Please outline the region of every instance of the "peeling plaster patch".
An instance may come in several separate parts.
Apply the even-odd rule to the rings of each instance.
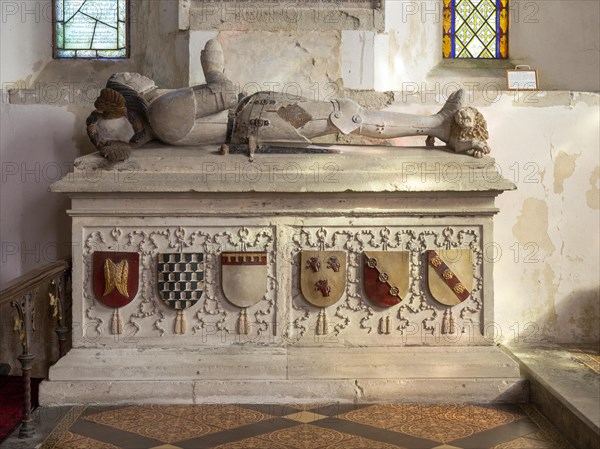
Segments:
[[[572,176],[574,172],[575,168],[575,163],[577,159],[581,156],[581,153],[577,154],[569,155],[561,150],[558,155],[554,164],[554,193],[563,193],[564,189],[564,180]]]
[[[393,104],[395,99],[393,91],[379,92],[368,90],[364,90],[344,89],[344,96],[355,101],[363,107],[370,109],[381,110]]]
[[[291,95],[297,95],[324,101],[340,97],[340,87],[336,82],[341,76],[340,54],[341,48],[341,32],[279,33],[254,31],[241,33],[233,32],[223,32],[218,35],[224,51],[226,68],[225,73],[239,85],[241,89],[247,93],[263,90],[279,91]]]
[[[521,213],[512,229],[513,234],[521,244],[526,244],[532,242],[538,245],[540,249],[544,250],[548,256],[556,250],[548,234],[548,207],[545,201],[534,198],[527,198],[523,203]]]
[[[503,92],[502,96],[512,96],[513,99],[512,104],[513,107],[538,107],[542,108],[555,107],[566,107],[570,109],[575,108],[578,104],[582,103],[588,106],[597,107],[600,103],[600,95],[595,93],[563,91],[516,91],[514,92]],[[480,104],[481,100],[485,100],[487,94],[482,94],[478,92],[483,97],[475,99],[475,106],[482,106],[487,103]]]
[[[600,186],[599,188],[600,180],[600,167],[596,166],[590,177],[590,189],[586,193],[586,201],[589,208],[597,210],[600,209]]]
[[[349,19],[353,24],[353,28],[357,30],[360,26],[360,18],[345,11],[340,11],[342,15],[342,17]]]
[[[583,103],[588,106],[592,107],[596,107],[600,106],[600,94],[591,92],[572,92],[573,96],[573,100],[577,103]]]

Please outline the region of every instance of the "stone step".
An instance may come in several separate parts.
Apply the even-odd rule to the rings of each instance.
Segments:
[[[336,402],[522,402],[528,400],[528,385],[520,376],[518,364],[495,346],[453,347],[298,347],[276,348],[239,346],[223,348],[190,348],[108,349],[74,348],[50,369],[49,380],[41,385],[40,399],[44,405],[72,403],[199,403],[212,402],[235,403]]]
[[[347,379],[362,378],[366,379],[457,378],[520,378],[519,365],[494,346],[464,347],[371,347],[349,348],[314,347],[262,348],[240,346],[220,349],[206,348],[191,349],[173,348],[124,349],[73,349],[55,365],[50,368],[49,379],[55,381],[82,380],[146,380],[150,377],[154,380],[191,380],[258,379],[262,380],[305,379]]]
[[[505,349],[520,362],[523,376],[529,380],[531,391],[531,401],[576,448],[586,449],[598,447],[600,443],[600,374],[585,366],[575,358],[571,352],[562,348],[570,345],[541,344],[537,345],[509,346]]]
[[[247,380],[155,381],[43,381],[40,387],[40,404],[46,406],[72,404],[174,404],[219,403],[272,404],[279,403],[397,403],[406,402],[429,403],[520,403],[528,401],[528,383],[520,378],[492,378],[478,379],[474,378],[402,379],[357,379],[338,380]]]

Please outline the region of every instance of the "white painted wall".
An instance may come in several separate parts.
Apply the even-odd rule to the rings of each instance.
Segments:
[[[537,11],[525,10],[525,3],[514,2],[521,15],[511,26],[511,54],[517,62],[538,67],[543,88],[560,92],[542,92],[515,100],[513,94],[498,95],[493,88],[477,94],[473,100],[488,119],[494,154],[506,177],[515,180],[519,190],[502,195],[497,202],[501,210],[496,221],[495,238],[502,252],[495,269],[497,317],[505,337],[510,336],[515,322],[523,334],[535,333],[535,337],[565,341],[597,341],[599,337],[598,258],[599,135],[598,94],[571,93],[571,91],[599,91],[599,68],[598,1],[562,1],[536,2]],[[289,31],[280,33],[232,31],[217,33],[225,49],[229,77],[243,83],[286,82],[292,80],[308,90],[316,83],[322,87],[334,81],[345,88],[387,90],[418,86],[416,96],[397,95],[393,108],[405,112],[432,113],[457,78],[432,78],[429,74],[441,60],[439,2],[386,1],[386,32],[377,34],[369,31],[324,31],[320,34]],[[48,23],[41,24],[8,16],[2,24],[2,84],[25,80],[29,88],[39,83],[83,81],[101,86],[112,71],[139,70],[155,77],[161,86],[173,87],[203,80],[199,64],[199,50],[216,31],[177,32],[175,1],[144,2],[136,27],[132,61],[121,63],[50,61]],[[21,105],[2,104],[2,162],[21,164],[70,163],[78,152],[91,150],[84,134],[83,123],[92,106],[90,100],[81,97],[72,103]],[[49,180],[21,183],[19,175],[10,175],[2,185],[2,242],[65,242],[69,232],[64,213],[65,199],[45,193]],[[21,252],[2,262],[0,280],[2,284],[36,266],[36,261],[23,261]],[[463,83],[474,78],[466,72],[458,78]]]
[[[56,168],[66,175],[75,157],[83,153],[94,151],[85,134],[85,119],[93,109],[93,102],[111,74],[122,71],[138,71],[150,74],[160,82],[179,87],[188,83],[188,50],[187,35],[178,31],[176,2],[164,0],[150,2],[132,1],[132,59],[123,61],[81,61],[52,59],[51,0],[0,2],[1,84],[0,126],[1,198],[0,224],[2,245],[2,257],[0,265],[0,288],[10,281],[37,266],[70,254],[70,228],[65,212],[68,199],[47,193],[48,186],[56,179]],[[23,104],[8,104],[8,89],[30,89],[21,95]]]

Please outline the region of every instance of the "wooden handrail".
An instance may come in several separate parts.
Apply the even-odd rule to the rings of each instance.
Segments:
[[[29,344],[31,332],[35,331],[34,318],[35,303],[39,287],[44,284],[53,286],[54,293],[48,292],[43,296],[52,298],[57,311],[64,310],[65,292],[65,278],[70,275],[71,263],[70,259],[62,259],[32,271],[11,281],[0,293],[0,306],[7,303],[16,309],[15,329],[22,346],[22,354],[17,357],[21,365],[24,391],[23,400],[23,415],[19,432],[19,438],[29,438],[34,435],[35,429],[31,413],[31,372],[36,354],[31,353]],[[68,330],[65,325],[64,315],[60,311],[55,332],[59,335],[60,355],[64,355],[66,334]]]
[[[13,299],[21,296],[32,290],[32,288],[44,282],[52,280],[66,271],[70,270],[71,262],[71,258],[66,259],[62,259],[34,270],[9,282],[7,286],[0,292],[0,305],[9,302]]]

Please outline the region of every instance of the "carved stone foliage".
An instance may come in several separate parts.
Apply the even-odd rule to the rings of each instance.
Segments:
[[[272,324],[276,321],[275,299],[277,286],[274,255],[275,237],[271,227],[162,227],[146,226],[142,228],[116,227],[97,227],[84,229],[82,284],[84,320],[84,337],[91,341],[107,336],[111,310],[105,307],[95,299],[92,289],[92,254],[96,251],[132,251],[140,253],[140,284],[138,294],[131,303],[122,309],[125,319],[123,342],[139,342],[148,337],[180,338],[173,327],[175,312],[161,301],[157,288],[157,261],[159,253],[200,252],[204,254],[205,266],[204,278],[205,290],[200,300],[192,307],[185,311],[191,330],[189,337],[203,343],[218,341],[231,343],[234,339],[238,309],[224,298],[220,283],[221,278],[219,256],[222,251],[266,251],[268,256],[267,279],[265,283],[265,295],[259,302],[246,310],[250,333],[245,340],[273,334]]]
[[[467,248],[473,252],[473,287],[469,298],[451,309],[455,318],[453,330],[458,340],[462,334],[466,340],[469,336],[481,336],[480,326],[483,321],[483,268],[482,231],[481,226],[365,227],[326,227],[303,227],[294,231],[287,256],[295,267],[292,271],[292,295],[291,316],[285,337],[292,342],[307,341],[315,335],[326,335],[319,343],[338,342],[342,338],[360,343],[361,335],[371,338],[397,338],[400,342],[435,337],[441,334],[444,313],[448,308],[433,299],[428,290],[426,279],[427,267],[425,256],[427,250]],[[340,301],[324,311],[309,304],[301,295],[299,278],[300,252],[309,251],[346,250],[348,259],[346,292]],[[365,251],[409,251],[409,280],[408,293],[398,305],[388,308],[379,307],[368,301],[363,290],[363,259]],[[327,313],[327,332],[313,331],[318,322],[321,327],[323,313]]]
[[[141,228],[119,227],[96,227],[84,229],[83,260],[83,303],[84,337],[93,343],[96,339],[108,342],[111,310],[97,301],[92,292],[92,254],[96,251],[132,251],[140,253],[140,279],[139,292],[132,302],[120,310],[124,320],[123,341],[142,344],[145,338],[171,339],[199,344],[225,345],[242,343],[279,344],[308,344],[346,341],[354,344],[422,342],[436,344],[440,335],[451,334],[468,345],[470,336],[480,341],[483,318],[483,262],[482,225],[436,226],[316,226],[294,227],[272,225],[268,226],[228,227],[166,227],[146,226]],[[157,289],[157,267],[158,253],[199,252],[204,253],[204,293],[198,302],[185,311],[190,330],[185,336],[177,335],[173,326],[175,312],[163,304]],[[243,310],[226,300],[221,285],[220,253],[230,251],[265,251],[269,255],[264,299]],[[469,249],[472,253],[473,284],[468,298],[458,304],[444,305],[431,295],[427,281],[427,250]],[[300,265],[303,250],[313,253],[343,251],[345,262],[337,269],[346,273],[341,300],[319,307],[308,302],[301,292]],[[408,288],[398,289],[399,302],[383,306],[369,300],[364,290],[364,276],[365,252],[372,254],[384,252],[402,252],[404,258],[408,254]],[[240,320],[244,322],[243,338],[239,338]],[[282,240],[276,242],[275,235]]]

